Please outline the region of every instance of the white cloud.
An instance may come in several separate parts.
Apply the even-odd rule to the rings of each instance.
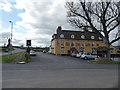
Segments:
[[[16,24],[23,27],[28,29],[24,36],[27,36],[24,38],[33,40],[34,44],[38,45],[42,44],[40,45],[48,45],[46,46],[50,45],[50,42],[52,34],[54,34],[57,27],[57,26],[61,25],[65,28],[70,28],[70,27],[66,20],[66,11],[65,6],[64,8],[65,2],[67,0],[14,0],[16,1],[16,5],[13,6],[17,8],[18,9],[23,9],[26,11],[22,13],[21,12],[18,16],[23,20],[16,23]],[[39,42],[43,41],[42,42],[42,43]]]
[[[0,9],[6,11],[6,12],[10,12],[11,10],[12,4],[10,4],[8,0],[2,0],[4,1],[0,2]]]

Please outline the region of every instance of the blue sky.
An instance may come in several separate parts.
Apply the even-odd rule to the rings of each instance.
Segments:
[[[63,29],[72,29],[72,27],[67,23],[66,14],[66,10],[64,6],[66,0],[0,0],[0,13],[1,19],[0,24],[1,22],[0,31],[0,35],[2,35],[0,43],[0,45],[3,45],[5,42],[7,45],[7,38],[11,37],[10,36],[11,31],[10,30],[11,24],[9,23],[10,19],[13,23],[13,40],[12,40],[14,45],[26,45],[26,41],[27,39],[31,39],[32,41],[32,46],[50,46],[51,42],[50,44],[52,34],[56,33],[56,28],[61,25]],[[62,13],[57,12],[59,11],[62,11]]]
[[[11,20],[15,23],[14,24],[18,21],[21,21],[21,18],[19,17],[18,16],[19,13],[24,12],[24,10],[19,10],[15,8],[14,9],[13,7],[11,12],[2,11],[2,26],[7,29],[10,25],[9,21]]]

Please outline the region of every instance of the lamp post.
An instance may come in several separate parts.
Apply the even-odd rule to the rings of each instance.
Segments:
[[[11,46],[12,44],[12,35],[13,23],[14,22],[10,21],[8,22],[11,23]]]
[[[11,35],[10,46],[11,56],[12,54],[12,34],[13,26],[13,22],[11,21],[8,22],[11,23]]]

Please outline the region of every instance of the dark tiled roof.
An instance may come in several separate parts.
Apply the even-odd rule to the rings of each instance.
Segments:
[[[88,31],[86,28],[85,31],[81,31],[67,30],[61,30],[63,29],[59,26],[57,29],[57,33],[52,35],[52,37],[53,39],[51,40],[58,39],[62,38],[60,36],[62,33],[64,36],[65,37],[61,39],[68,39],[79,40],[100,40],[99,37],[103,36],[98,34],[99,33]],[[82,34],[83,35],[86,37],[83,39],[81,38]],[[91,39],[91,35],[92,36],[96,37],[93,39]],[[71,35],[74,35],[74,38],[71,38]]]
[[[57,34],[55,34],[52,36],[54,40],[56,37],[56,39],[60,39],[61,38],[60,35],[63,34],[64,36],[63,40],[64,39],[69,39],[80,40],[101,40],[99,39],[100,35],[94,32],[86,31],[76,31],[72,30],[74,31],[70,30],[58,30],[57,28]],[[83,39],[81,38],[82,34],[83,35],[86,37]],[[91,36],[94,36],[95,38],[96,39],[91,39]],[[71,38],[71,34],[72,35],[76,36],[73,38]]]

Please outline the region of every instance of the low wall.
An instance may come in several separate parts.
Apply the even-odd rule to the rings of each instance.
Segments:
[[[95,59],[97,62],[102,61],[109,61],[109,59],[107,58],[102,57],[98,58],[95,58]]]

